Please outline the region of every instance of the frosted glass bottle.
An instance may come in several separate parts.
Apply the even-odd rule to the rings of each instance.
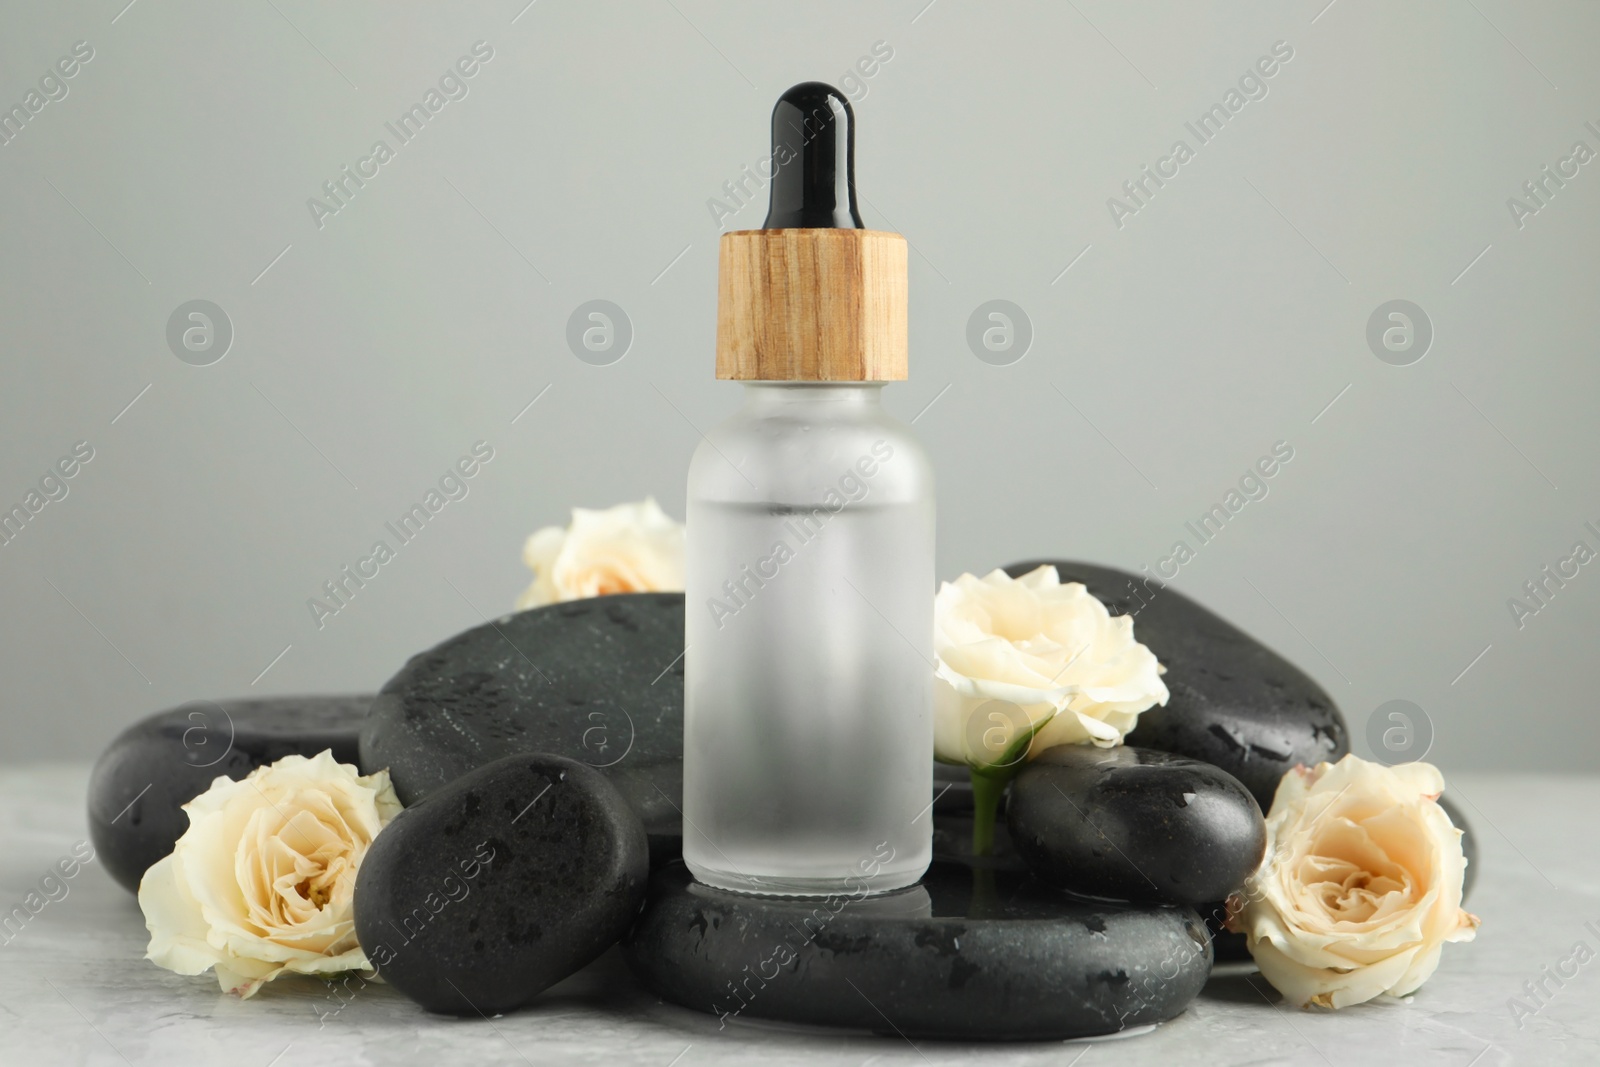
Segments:
[[[785,382],[747,382],[741,410],[706,436],[694,454],[688,479],[685,678],[684,859],[701,883],[738,891],[784,895],[883,892],[917,882],[931,860],[933,622],[935,506],[931,464],[907,428],[883,411],[880,382]]]

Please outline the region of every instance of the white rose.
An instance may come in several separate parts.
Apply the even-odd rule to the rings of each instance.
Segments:
[[[1021,762],[1017,747],[1027,742],[1029,756],[1059,744],[1090,742],[1106,748],[1120,743],[1143,710],[1169,700],[1156,656],[1133,638],[1133,619],[1113,616],[1081,583],[1061,584],[1054,566],[1044,565],[1015,580],[998,568],[980,580],[969,573],[941,586],[935,600],[935,754],[939,760],[981,767]]]
[[[375,835],[402,810],[385,770],[365,777],[324,751],[313,758],[289,755],[239,781],[218,776],[207,791],[183,806],[191,822],[171,854],[148,869],[141,882],[138,897],[151,937],[146,958],[179,974],[197,975],[213,967],[222,989],[246,998],[283,972],[330,973],[371,967],[355,936],[352,901],[358,868]]]
[[[684,527],[666,515],[652,497],[641,502],[619,505],[603,510],[574,508],[570,527],[544,527],[527,538],[523,553],[524,563],[536,574],[533,583],[516,599],[517,610],[558,602],[618,593],[684,590]]]
[[[1384,993],[1402,997],[1416,990],[1436,969],[1444,942],[1472,940],[1479,920],[1460,907],[1466,861],[1459,841],[1462,835],[1436,800],[1445,784],[1437,767],[1420,762],[1388,767],[1347,755],[1337,763],[1295,768],[1281,779],[1266,823],[1268,843],[1265,862],[1230,904],[1230,928],[1246,934],[1250,952],[1264,977],[1293,1004],[1334,1008],[1361,1003]]]

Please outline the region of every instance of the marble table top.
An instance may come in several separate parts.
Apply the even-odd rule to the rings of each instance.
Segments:
[[[211,977],[181,978],[143,960],[147,936],[136,901],[92,862],[67,884],[68,891],[0,945],[0,1064],[225,1064],[229,1067],[293,1067],[300,1064],[640,1064],[663,1067],[721,1064],[943,1064],[982,1058],[985,1065],[1212,1064],[1433,1064],[1480,1067],[1509,1063],[1597,1064],[1600,1056],[1600,778],[1462,773],[1450,785],[1476,833],[1483,865],[1469,906],[1484,922],[1475,943],[1447,946],[1440,970],[1417,995],[1329,1013],[1289,1009],[1250,967],[1219,968],[1197,1001],[1179,1018],[1150,1032],[1099,1041],[976,1045],[841,1032],[739,1019],[720,1029],[716,1018],[661,1002],[634,982],[614,951],[545,994],[535,1007],[487,1021],[431,1017],[393,990],[375,982],[339,999],[315,979],[281,979],[248,1002],[222,995]],[[88,767],[51,765],[0,769],[0,910],[9,911],[86,835],[84,804]],[[1581,940],[1594,952],[1572,977],[1555,975]],[[1539,1010],[1518,1020],[1508,1003],[1515,996]],[[1529,999],[1523,984],[1544,982],[1543,1004]]]

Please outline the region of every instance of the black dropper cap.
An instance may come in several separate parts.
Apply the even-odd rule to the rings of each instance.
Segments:
[[[773,174],[769,211],[762,228],[846,228],[865,229],[856,206],[853,148],[853,111],[846,97],[835,87],[818,81],[797,84],[781,95],[772,113]]]

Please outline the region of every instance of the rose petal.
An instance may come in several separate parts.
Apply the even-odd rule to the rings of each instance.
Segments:
[[[1282,778],[1267,818],[1268,856],[1239,897],[1241,903],[1229,926],[1245,933],[1250,950],[1266,978],[1293,1002],[1339,1008],[1383,994],[1407,995],[1434,973],[1444,941],[1471,940],[1478,922],[1459,908],[1465,865],[1458,832],[1435,801],[1444,784],[1437,769],[1422,763],[1389,768],[1348,755],[1337,763],[1297,769]]]
[[[401,809],[386,772],[364,777],[326,751],[314,757],[289,756],[236,782],[222,777],[186,807],[191,823],[170,856],[151,868],[141,886],[140,900],[151,935],[149,958],[181,973],[197,973],[214,966],[220,986],[244,998],[253,995],[263,983],[285,972],[328,973],[369,966],[355,938],[352,909],[354,884],[361,858],[374,837]]]
[[[208,928],[185,884],[176,876],[174,859],[170,854],[147,869],[140,882],[138,900],[151,936],[146,957],[161,966],[181,974],[200,974],[218,962],[220,956],[207,940]]]
[[[984,766],[987,750],[972,754],[970,717],[988,700],[1013,704],[1038,731],[1029,749],[1030,757],[1057,743],[1119,744],[1144,710],[1169,699],[1160,664],[1149,650],[1134,640],[1132,619],[1114,616],[1079,583],[1061,584],[1054,567],[1046,565],[1015,579],[998,569],[981,578],[968,573],[942,585],[935,599],[936,702],[935,753],[940,760]]]

